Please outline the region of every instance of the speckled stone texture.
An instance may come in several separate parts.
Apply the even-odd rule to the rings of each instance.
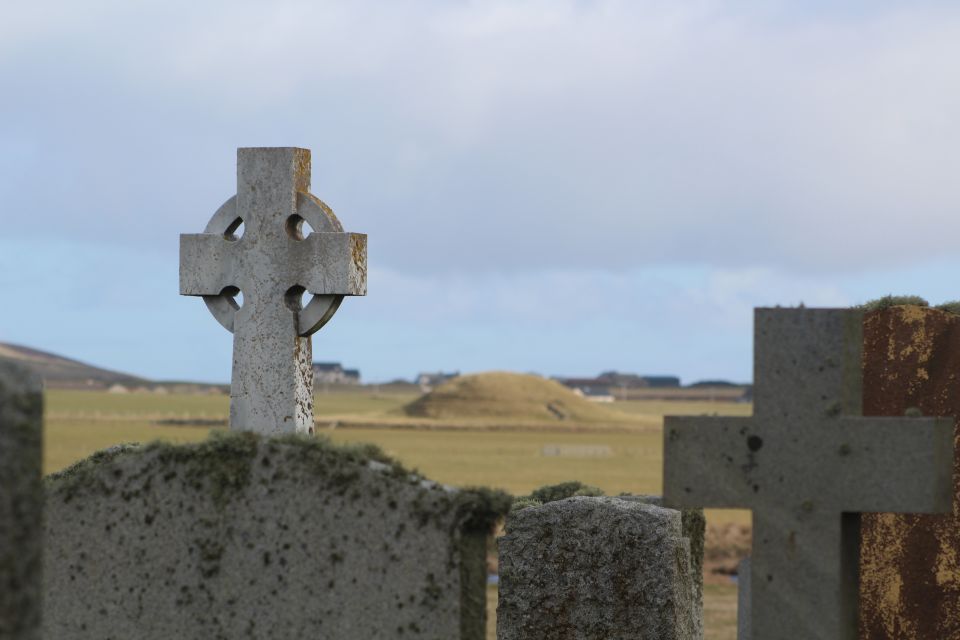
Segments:
[[[41,476],[42,454],[42,385],[39,379],[18,365],[0,360],[0,638],[12,640],[32,640],[40,638],[43,499]]]
[[[694,589],[693,602],[694,619],[698,638],[703,636],[703,567],[705,536],[705,517],[702,509],[682,509],[681,514],[681,527],[682,535],[689,540],[691,577]],[[632,496],[619,496],[620,499],[636,501],[661,507],[663,506],[663,500],[661,496],[646,495],[634,495]]]
[[[689,541],[682,535],[680,512],[613,497],[577,497],[515,511],[507,518],[506,535],[500,539],[500,583],[497,638],[503,640],[690,640],[698,637],[693,599],[694,589],[691,578]]]
[[[954,457],[953,514],[946,515],[864,514],[862,527],[860,638],[864,640],[960,640],[960,459]],[[960,416],[960,316],[937,310],[912,306],[899,306],[866,314],[864,322],[864,353],[863,362],[864,392],[863,415],[890,416],[921,413],[926,416]]]
[[[366,295],[367,248],[366,235],[346,233],[329,206],[310,194],[311,151],[297,148],[242,148],[237,151],[237,192],[216,211],[202,234],[181,235],[180,294],[202,296],[213,316],[234,335],[230,420],[231,429],[256,431],[264,434],[313,433],[313,388],[311,335],[331,319],[345,296]],[[233,297],[241,291],[245,303],[239,307]],[[305,306],[301,298],[305,291],[313,295]],[[238,238],[236,232],[242,222],[245,232]],[[304,237],[305,222],[314,230]]]
[[[253,433],[237,433],[190,446],[155,445],[106,451],[48,481],[45,637],[99,640],[278,638],[482,640],[485,620],[485,538],[493,515],[477,495],[446,489],[372,458],[363,451],[338,449],[327,443],[301,437],[262,440]]]

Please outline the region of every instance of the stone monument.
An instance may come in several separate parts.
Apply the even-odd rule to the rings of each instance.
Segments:
[[[506,520],[506,535],[500,538],[500,590],[497,624],[497,640],[541,640],[578,639],[697,640],[702,637],[701,609],[697,600],[699,594],[691,570],[691,544],[682,531],[681,512],[632,499],[580,496],[516,510]]]
[[[40,380],[20,366],[0,360],[0,638],[12,640],[38,640],[40,636],[43,541],[43,489],[41,479],[42,457],[42,386]]]
[[[913,417],[865,418],[861,415],[863,316],[858,310],[794,309],[758,309],[755,313],[755,405],[753,418],[667,417],[664,428],[664,504],[671,507],[750,508],[753,512],[753,545],[750,583],[753,638],[767,640],[854,640],[857,636],[860,517],[861,512],[948,513],[952,507],[953,430],[952,419]]]
[[[228,432],[201,444],[128,446],[102,452],[48,479],[45,574],[46,594],[44,637],[76,640],[202,638],[276,638],[484,640],[486,573],[486,542],[492,523],[510,506],[507,496],[493,492],[458,491],[433,483],[400,467],[372,447],[336,447],[323,438],[293,435],[266,438],[252,432]]]
[[[230,420],[231,428],[268,433],[313,432],[312,350],[310,336],[331,319],[345,296],[366,294],[366,235],[345,232],[331,209],[309,192],[311,170],[309,150],[294,148],[242,148],[238,150],[237,192],[214,213],[203,233],[180,236],[180,294],[202,297],[213,316],[234,335]],[[306,306],[302,302],[305,294],[313,294]],[[236,299],[242,292],[243,306],[239,306]],[[314,232],[305,234],[305,222]],[[242,237],[236,234],[243,225]]]

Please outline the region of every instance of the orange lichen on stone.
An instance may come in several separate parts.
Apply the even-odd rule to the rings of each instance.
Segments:
[[[861,577],[860,640],[960,640],[960,502],[955,498],[953,516],[890,514],[863,514],[861,530]],[[903,416],[909,409],[925,416],[960,416],[960,391],[955,384],[960,369],[960,316],[931,308],[915,306],[894,306],[882,310],[867,312],[864,317],[863,382],[863,416]],[[955,496],[960,496],[960,474],[955,472]],[[960,472],[960,465],[955,462],[955,471]]]

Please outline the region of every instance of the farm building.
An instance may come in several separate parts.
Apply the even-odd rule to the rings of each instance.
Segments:
[[[360,384],[360,371],[357,369],[345,369],[340,362],[314,362],[313,366],[314,382],[320,384]]]

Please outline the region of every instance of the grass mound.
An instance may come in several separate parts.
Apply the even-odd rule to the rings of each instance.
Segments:
[[[401,411],[405,416],[438,419],[507,419],[514,421],[553,423],[607,423],[624,421],[625,415],[584,399],[558,382],[531,375],[502,372],[491,372],[458,377],[403,407]]]

